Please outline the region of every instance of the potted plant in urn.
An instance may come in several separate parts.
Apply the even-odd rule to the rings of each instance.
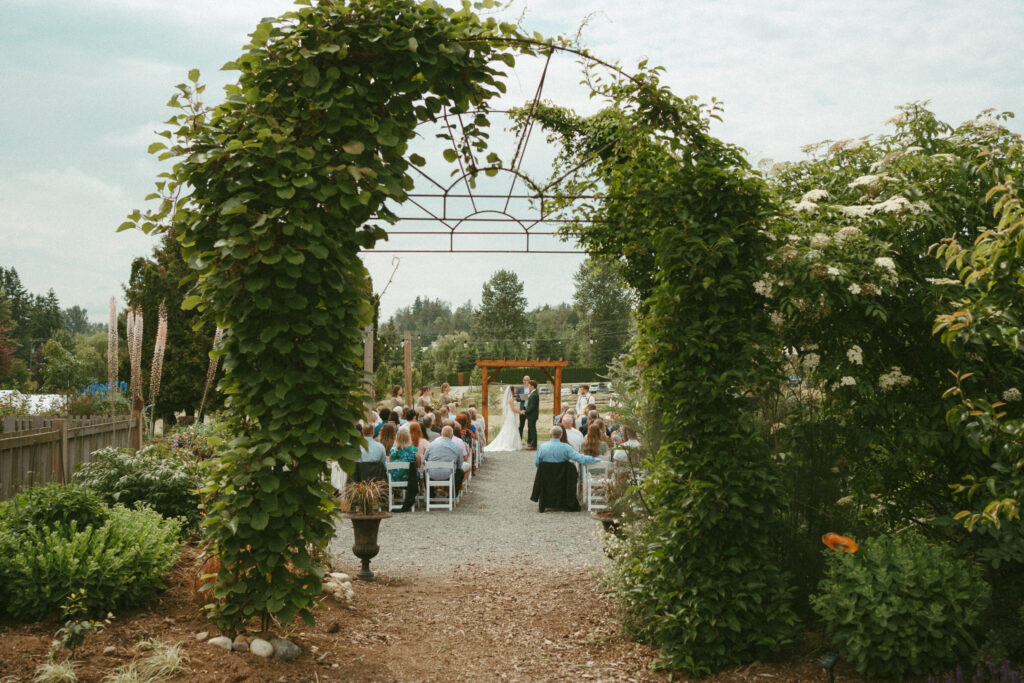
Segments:
[[[387,505],[386,482],[368,480],[348,484],[341,493],[340,505],[344,518],[352,520],[355,541],[351,551],[362,561],[362,567],[354,578],[366,581],[375,581],[375,576],[369,567],[369,561],[379,553],[378,536],[380,521],[391,516],[386,510]]]

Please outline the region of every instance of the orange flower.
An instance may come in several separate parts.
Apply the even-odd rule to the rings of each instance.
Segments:
[[[822,536],[822,541],[826,546],[835,551],[842,551],[848,553],[856,553],[859,547],[855,541],[848,537],[837,534],[833,532],[829,532]]]

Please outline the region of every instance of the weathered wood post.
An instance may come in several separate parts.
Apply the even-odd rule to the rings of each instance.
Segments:
[[[364,348],[363,360],[364,378],[364,388],[367,398],[366,416],[368,418],[375,406],[375,402],[373,378],[373,374],[374,352],[373,348],[374,340],[374,326],[371,322],[365,329]]]
[[[136,393],[132,401],[131,426],[130,424],[131,436],[129,446],[132,450],[137,451],[141,450],[144,424],[143,415],[144,403],[141,394]]]
[[[412,360],[411,331],[404,331],[404,383],[405,405],[412,405]]]
[[[489,367],[483,364],[482,369],[481,407],[483,416],[485,421],[485,444],[486,442],[486,436],[489,432],[489,419],[488,396],[489,374]]]

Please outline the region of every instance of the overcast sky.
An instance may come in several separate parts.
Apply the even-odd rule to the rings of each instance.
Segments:
[[[150,190],[159,166],[145,151],[169,113],[164,104],[191,67],[199,67],[214,99],[228,76],[219,66],[236,57],[258,20],[290,10],[285,0],[4,0],[0,37],[0,241],[0,265],[16,268],[28,290],[40,294],[53,287],[64,306],[83,305],[94,320],[104,320],[108,297],[121,294],[133,257],[150,253],[155,240],[135,232],[115,234],[114,229]],[[1024,114],[1024,61],[1020,56],[1024,4],[1018,0],[963,2],[921,0],[860,2],[723,0],[531,0],[503,12],[513,19],[524,13],[524,29],[550,35],[573,35],[588,16],[581,40],[598,56],[630,70],[641,58],[665,67],[664,81],[678,94],[723,100],[726,113],[715,134],[746,149],[750,159],[799,160],[801,145],[822,140],[879,133],[897,104],[929,98],[940,118],[955,124],[989,107]],[[382,303],[384,317],[419,295],[478,303],[482,283],[498,268],[511,267],[521,274],[531,306],[572,300],[572,276],[583,258],[575,255],[404,255]],[[559,103],[587,108],[572,61],[554,62],[544,94]],[[521,103],[535,91],[540,64],[526,59],[509,79],[509,103]],[[366,256],[378,293],[389,279],[393,254]],[[551,152],[534,139],[525,169],[542,177]],[[497,134],[493,144],[503,159],[511,157],[515,139]],[[391,248],[421,248],[414,238],[393,235]],[[516,238],[502,237],[488,243],[514,249]],[[509,190],[500,177],[495,192]],[[432,248],[446,241],[430,238]]]

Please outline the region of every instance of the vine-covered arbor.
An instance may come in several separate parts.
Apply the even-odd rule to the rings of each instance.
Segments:
[[[476,361],[476,365],[482,369],[482,394],[481,399],[482,411],[486,426],[489,428],[488,390],[490,381],[494,379],[503,368],[539,368],[553,384],[553,410],[555,415],[561,414],[561,397],[562,371],[569,363],[563,359],[554,360],[528,359],[523,360],[509,359],[481,359]],[[492,375],[491,368],[495,368]]]
[[[204,530],[221,558],[215,593],[223,626],[236,629],[253,617],[310,620],[322,573],[311,557],[333,537],[336,511],[331,488],[321,475],[328,460],[350,463],[359,457],[359,437],[354,426],[363,411],[362,333],[373,315],[368,275],[358,255],[388,234],[378,223],[394,220],[393,204],[407,201],[423,158],[408,151],[419,123],[452,113],[477,112],[443,154],[452,163],[486,153],[488,103],[505,89],[503,67],[515,65],[516,56],[565,48],[591,59],[573,46],[522,33],[517,26],[478,17],[467,3],[457,10],[414,0],[299,0],[297,10],[259,25],[242,55],[225,67],[239,72],[222,105],[203,106],[197,71],[170,102],[181,110],[154,151],[175,164],[157,180],[158,209],[133,215],[129,225],[172,232],[195,275],[194,293],[184,302],[223,329],[224,391],[235,437],[206,469]],[[734,387],[761,384],[771,369],[766,312],[750,295],[767,193],[736,150],[707,133],[711,111],[660,86],[657,69],[642,67],[635,76],[587,81],[608,108],[586,120],[551,105],[533,107],[532,118],[562,142],[562,168],[587,167],[586,177],[556,177],[551,198],[556,209],[584,193],[603,192],[563,228],[594,255],[618,259],[640,299],[636,358],[663,423],[663,441],[648,481],[652,515],[640,542],[645,551],[619,559],[637,634],[662,645],[668,663],[703,671],[774,652],[787,638],[792,621],[785,583],[774,557],[772,516],[777,494],[767,448],[751,431]]]

